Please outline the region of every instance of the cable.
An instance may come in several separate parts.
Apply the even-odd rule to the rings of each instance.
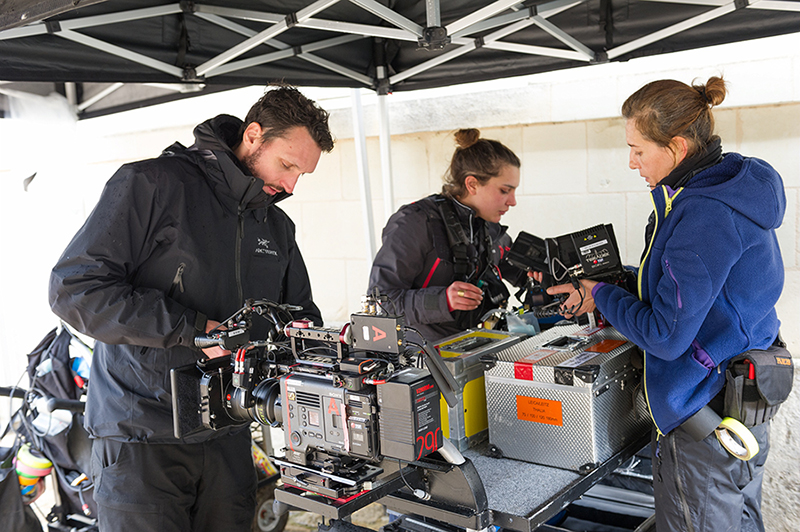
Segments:
[[[427,343],[427,339],[423,336],[421,332],[414,328],[410,326],[404,326],[403,330],[415,333],[422,341],[425,346]],[[421,356],[418,352],[415,360],[417,368],[423,368],[423,356]],[[409,345],[417,348],[424,353],[424,347],[412,342],[409,341],[405,342]]]
[[[555,302],[542,306],[531,309],[534,317],[539,318],[547,318],[555,316],[561,315],[560,301],[555,301]]]
[[[391,303],[392,308],[392,312],[390,313],[384,306],[376,295],[375,299],[376,303],[382,310],[382,311],[388,315],[394,315],[398,314],[398,311],[396,306],[394,300],[388,298],[385,300]]]
[[[562,281],[569,272],[569,269],[562,263],[558,257],[554,257],[552,260],[550,270],[551,275],[554,277],[556,281]],[[556,262],[565,271],[559,276],[556,275],[553,266]]]
[[[400,459],[397,459],[399,472],[400,472],[401,479],[402,479],[405,485],[412,493],[415,491],[406,480],[404,476],[403,470],[404,468],[403,467]]]
[[[418,336],[423,342],[427,342],[427,341],[420,331],[410,326],[406,325],[404,325],[402,330],[412,332],[418,335]]]
[[[418,499],[427,501],[431,498],[430,494],[425,491],[421,489],[415,489],[411,487],[404,477],[403,468],[400,460],[398,458],[398,464],[400,475],[405,485],[412,493]]]
[[[428,356],[426,351],[429,342],[424,341],[422,345],[412,342],[407,341],[407,345],[414,347],[418,350],[417,357],[417,368],[425,368],[424,359]]]
[[[19,408],[15,412],[13,409],[13,405],[14,395],[16,390],[24,390],[18,386],[26,374],[26,371],[24,371],[17,381],[11,388],[11,393],[9,396],[9,425],[14,433],[19,436],[19,434],[14,427],[13,424],[14,417],[22,411],[27,405],[26,399],[27,395],[27,390],[25,390],[25,397],[21,399],[22,403]]]
[[[338,354],[334,350],[329,347],[325,346],[312,346],[301,350],[303,351],[298,352],[298,356],[316,352],[316,353],[321,354],[328,357],[334,357]]]

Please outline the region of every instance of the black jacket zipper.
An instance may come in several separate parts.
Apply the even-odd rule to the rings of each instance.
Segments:
[[[185,263],[180,263],[172,282],[170,289],[167,295],[171,299],[176,291],[179,287],[181,293],[185,292],[182,280],[182,276],[185,269],[186,265]]]
[[[244,234],[244,218],[246,206],[245,202],[253,186],[256,182],[257,178],[253,177],[238,207],[238,218],[237,233],[235,255],[235,272],[238,295],[238,297],[240,304],[244,301],[243,292],[243,288],[241,270],[241,251]]]

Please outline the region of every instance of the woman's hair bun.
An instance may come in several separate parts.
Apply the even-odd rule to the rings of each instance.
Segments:
[[[473,128],[468,128],[466,129],[460,129],[456,132],[454,136],[458,147],[463,149],[468,148],[476,143],[480,138],[480,130]]]
[[[727,93],[726,85],[724,81],[721,77],[711,76],[705,85],[693,85],[693,88],[698,91],[703,98],[705,102],[710,108],[721,104],[724,100]]]

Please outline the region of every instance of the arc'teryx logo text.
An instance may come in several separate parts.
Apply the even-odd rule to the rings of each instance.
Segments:
[[[265,254],[269,255],[278,256],[277,251],[269,249],[270,240],[262,238],[258,238],[258,243],[254,253],[261,254]]]

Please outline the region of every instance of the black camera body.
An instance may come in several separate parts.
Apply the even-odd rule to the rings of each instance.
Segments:
[[[554,238],[543,239],[521,231],[507,255],[507,261],[514,266],[525,270],[541,272],[559,284],[575,279],[588,279],[613,283],[624,279],[626,273],[619,256],[619,252],[612,225],[604,224]]]
[[[317,328],[305,321],[290,321],[270,340],[231,345],[229,338],[248,335],[230,335],[232,327],[248,328],[248,320],[229,320],[224,336],[233,351],[231,356],[211,360],[202,365],[175,368],[171,371],[175,436],[181,438],[203,430],[219,430],[256,423],[284,428],[284,457],[273,459],[280,469],[283,483],[336,499],[350,496],[362,490],[364,484],[384,472],[380,465],[384,458],[413,462],[437,450],[443,445],[440,414],[440,388],[429,370],[415,367],[419,345],[407,346],[403,317],[364,312],[351,315],[351,321],[341,329]]]

